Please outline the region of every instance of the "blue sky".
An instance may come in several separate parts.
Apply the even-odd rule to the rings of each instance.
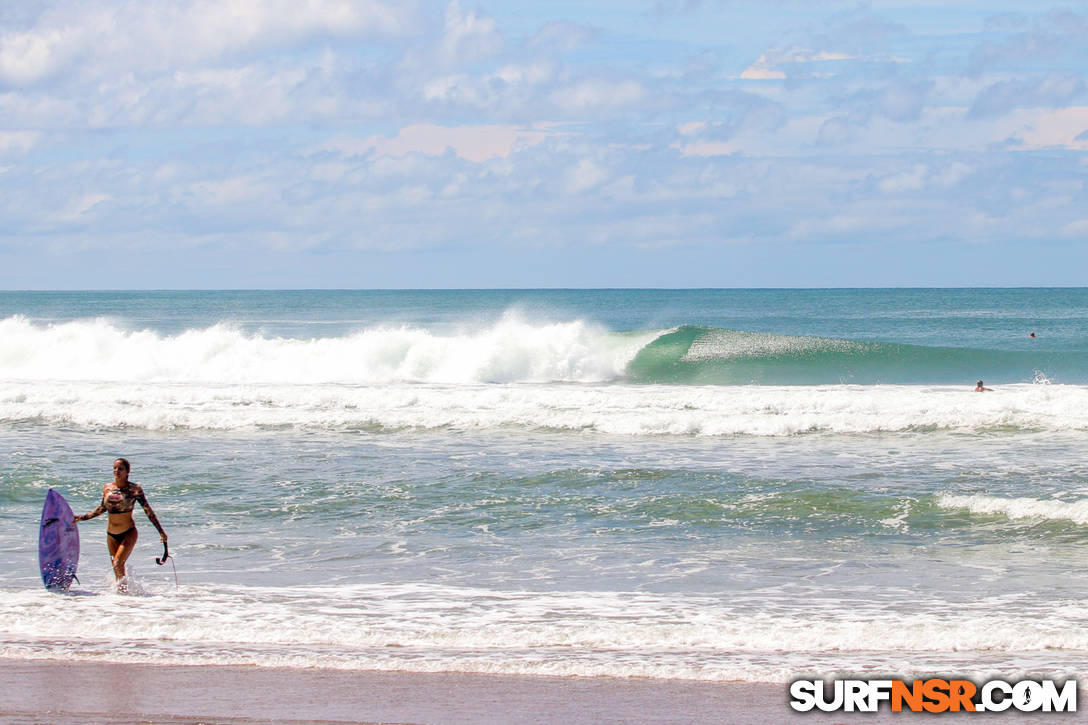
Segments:
[[[643,2],[391,2],[335,0],[54,0],[0,5],[0,289],[496,287],[748,287],[1085,285],[1088,252],[1088,4],[1038,5],[1020,2],[877,2],[654,0]]]

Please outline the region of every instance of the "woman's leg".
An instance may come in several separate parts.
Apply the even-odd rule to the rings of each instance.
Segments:
[[[117,542],[112,536],[107,535],[107,543],[113,566],[114,573],[117,580],[123,579],[125,575],[125,565],[135,545],[138,538],[138,533],[136,528],[132,528],[127,534],[121,542]]]

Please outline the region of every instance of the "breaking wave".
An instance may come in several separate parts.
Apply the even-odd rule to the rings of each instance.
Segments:
[[[623,435],[776,436],[821,432],[846,433],[940,430],[1088,431],[1088,387],[1063,384],[1034,370],[1023,354],[766,334],[687,326],[661,331],[614,332],[585,321],[539,323],[510,312],[492,325],[441,334],[417,327],[372,327],[338,337],[302,339],[247,333],[223,324],[168,335],[148,330],[129,331],[103,318],[39,326],[19,316],[0,321],[0,422],[36,421],[94,427],[227,430],[272,427],[315,429],[481,429],[502,428],[589,431]],[[1010,377],[1017,365],[1028,370],[1022,383],[1000,385],[998,391],[981,397],[970,393],[975,371],[1003,368]]]

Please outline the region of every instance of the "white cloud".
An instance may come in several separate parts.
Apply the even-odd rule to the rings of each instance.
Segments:
[[[322,182],[330,184],[335,184],[345,180],[351,174],[355,167],[351,164],[340,162],[324,162],[312,164],[310,168],[310,178]]]
[[[284,121],[293,118],[321,113],[321,107],[309,102],[315,99],[305,90],[305,85],[312,77],[305,68],[295,67],[273,71],[258,64],[239,67],[179,71],[151,86],[157,91],[154,97],[146,99],[145,105],[151,105],[162,100],[169,102],[162,110],[170,113],[170,121],[187,116],[189,122],[215,124],[237,122],[257,125]]]
[[[423,83],[420,95],[426,102],[447,104],[468,109],[486,109],[489,114],[520,108],[523,104],[532,103],[554,78],[556,69],[548,61],[534,61],[526,63],[510,63],[502,66],[493,72],[474,75],[463,72],[433,77]]]
[[[975,171],[975,167],[965,163],[959,162],[954,162],[946,167],[936,171],[931,174],[930,179],[933,184],[939,187],[948,188],[952,187],[960,183]]]
[[[1066,149],[1082,151],[1088,150],[1088,139],[1083,136],[1088,127],[1088,107],[1080,106],[1055,110],[1027,109],[1008,114],[1011,128],[1007,127],[1011,136],[1018,136],[1021,140],[1021,148],[1026,150],[1043,149]]]
[[[603,108],[614,108],[631,105],[642,101],[647,95],[645,87],[636,81],[627,80],[615,82],[589,79],[578,82],[570,86],[558,89],[552,92],[549,97],[556,106],[567,111],[579,111]]]
[[[426,83],[422,90],[422,96],[424,100],[450,103],[473,106],[483,105],[487,101],[487,96],[475,79],[466,74],[455,74],[432,79]]]
[[[1044,150],[1086,151],[1088,147],[1088,106],[1076,106],[1056,110],[1041,108],[1021,108],[996,118],[976,118],[969,115],[967,107],[931,107],[926,110],[913,130],[912,144],[917,147],[926,148],[983,151],[996,148],[1024,151]],[[878,131],[889,139],[889,145],[902,144],[903,131],[888,128]],[[874,122],[869,129],[871,133],[882,127]]]
[[[803,212],[811,215],[792,224],[786,234],[788,238],[798,241],[822,241],[826,240],[841,241],[862,239],[870,235],[881,235],[885,233],[900,233],[909,226],[906,220],[898,218],[889,213],[876,214],[872,208],[859,208],[848,212],[825,214],[812,209]]]
[[[530,128],[494,125],[451,127],[444,127],[431,124],[415,124],[402,128],[395,137],[373,136],[363,140],[342,137],[321,145],[320,150],[336,152],[346,156],[362,155],[371,152],[379,156],[402,156],[412,153],[420,153],[437,156],[451,150],[459,157],[476,162],[480,162],[508,156],[514,150],[535,145],[561,133],[546,125]]]
[[[495,20],[489,17],[479,15],[474,11],[464,11],[455,0],[447,6],[445,18],[445,32],[438,46],[439,57],[446,65],[455,65],[487,58],[501,51],[504,43]]]
[[[785,79],[787,75],[780,67],[781,65],[847,60],[855,57],[847,54],[826,52],[822,51],[818,52],[802,48],[790,48],[766,52],[743,72],[740,77],[747,80]]]
[[[607,170],[589,159],[581,159],[568,173],[566,187],[569,193],[576,194],[587,191],[600,185],[606,181],[608,177]]]
[[[1085,91],[1085,81],[1079,76],[1052,73],[1042,77],[1029,77],[998,81],[990,84],[980,91],[972,104],[969,115],[978,118],[998,116],[1017,108],[1043,107],[1050,108],[1060,108],[1068,105]]]
[[[274,193],[269,196],[271,190],[263,179],[252,174],[216,179],[199,181],[189,185],[186,190],[187,194],[192,196],[199,206],[231,206],[246,202],[260,201],[276,197]]]
[[[843,15],[824,3],[794,3],[789,18],[747,25],[738,46],[720,43],[729,3],[701,3],[702,11],[661,25],[637,23],[591,6],[564,5],[565,21],[549,3],[487,15],[470,2],[369,0],[45,0],[30,10],[0,12],[0,244],[28,248],[53,243],[107,248],[124,238],[152,247],[185,239],[238,250],[330,245],[393,250],[516,238],[561,248],[573,239],[652,244],[682,239],[694,249],[742,239],[772,246],[802,240],[896,243],[921,237],[1026,240],[1025,231],[1053,238],[1086,234],[1088,122],[1081,81],[1083,57],[1033,55],[1030,69],[1013,59],[979,74],[966,71],[978,33],[961,21],[939,38],[929,28],[952,22],[937,16],[875,39],[836,20]],[[866,13],[914,22],[900,4],[884,4]],[[751,62],[741,78],[722,76],[739,51]],[[1031,90],[1023,79],[1056,79]],[[978,8],[959,10],[960,19],[979,17]]]
[[[786,78],[786,74],[782,71],[773,69],[766,53],[765,53],[743,72],[740,77],[747,80],[780,80]]]
[[[679,150],[682,155],[687,156],[698,156],[702,157],[723,156],[740,152],[744,149],[741,144],[734,142],[694,142],[696,143],[678,144],[674,144],[673,147]]]
[[[551,80],[554,75],[554,69],[551,63],[544,61],[538,61],[526,64],[512,64],[504,66],[490,77],[512,85],[538,85]]]
[[[0,157],[9,156],[19,156],[28,153],[39,141],[41,134],[33,131],[0,131]]]
[[[591,34],[587,29],[573,23],[560,21],[546,24],[529,43],[535,49],[544,49],[564,53],[570,53],[586,42]]]
[[[30,29],[0,32],[0,81],[23,87],[56,75],[72,72],[84,77],[104,76],[127,70],[144,75],[216,61],[234,53],[284,46],[317,36],[344,37],[376,35],[397,36],[411,28],[411,12],[399,5],[372,0],[135,0],[121,2],[67,0],[51,6]]]
[[[677,130],[681,135],[688,136],[697,135],[703,132],[708,126],[707,122],[701,121],[696,122],[687,122],[677,126]]]
[[[824,146],[841,146],[852,142],[858,137],[860,130],[857,124],[852,123],[848,120],[840,117],[825,119],[820,125],[817,136],[817,144]]]
[[[1079,219],[1063,226],[1058,233],[1064,237],[1070,237],[1083,239],[1088,238],[1088,219]]]
[[[916,191],[925,188],[929,169],[925,164],[916,164],[911,170],[885,178],[879,184],[879,188],[886,193],[898,193],[906,191]]]
[[[1000,148],[1011,150],[1033,150],[1046,149],[1080,151],[1088,149],[1088,136],[1082,135],[1088,128],[1088,107],[1081,106],[1055,110],[1037,108],[1019,109],[998,118],[971,118],[965,106],[926,106],[919,114],[917,119],[908,123],[877,116],[865,120],[848,117],[835,117],[824,119],[814,116],[807,120],[820,124],[815,137],[818,144],[848,149],[853,153],[883,152],[901,154],[905,149],[922,150],[985,152]],[[781,148],[796,152],[804,149],[803,137],[787,132],[792,128],[801,128],[805,118],[799,117],[783,125],[781,133],[771,139]]]
[[[18,86],[31,83],[54,72],[69,60],[73,46],[83,42],[82,33],[75,29],[66,28],[34,32],[6,33],[0,36],[0,80],[8,84]]]
[[[112,196],[106,193],[85,193],[71,200],[64,211],[61,216],[66,219],[71,220],[76,220],[80,217],[84,216],[99,204],[111,200]]]

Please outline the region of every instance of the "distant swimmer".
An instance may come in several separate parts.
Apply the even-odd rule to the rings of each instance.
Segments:
[[[993,391],[992,389],[984,386],[983,380],[978,380],[976,385],[975,392]]]
[[[1034,338],[1036,337],[1035,333],[1032,331],[1031,333],[1030,331],[1029,337]]]

